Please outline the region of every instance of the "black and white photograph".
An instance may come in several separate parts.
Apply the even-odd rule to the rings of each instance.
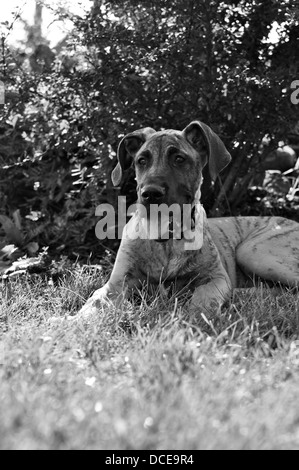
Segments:
[[[199,467],[201,450],[299,450],[299,0],[9,0],[1,0],[0,11],[0,450],[100,450],[99,465],[138,468],[165,466]]]

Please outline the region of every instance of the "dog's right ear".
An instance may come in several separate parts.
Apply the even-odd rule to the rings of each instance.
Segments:
[[[149,127],[148,127],[133,132],[125,136],[121,141],[118,147],[117,155],[118,163],[111,175],[111,178],[114,186],[118,186],[121,183],[123,171],[127,170],[131,165],[134,157],[146,140],[148,140],[156,131]]]

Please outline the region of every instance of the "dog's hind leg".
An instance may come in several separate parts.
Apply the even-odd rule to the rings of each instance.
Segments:
[[[250,276],[257,276],[265,280],[282,283],[291,287],[299,287],[299,224],[288,219],[274,218],[270,227],[264,227],[248,236],[247,239],[238,246],[236,252],[236,261],[243,271]]]

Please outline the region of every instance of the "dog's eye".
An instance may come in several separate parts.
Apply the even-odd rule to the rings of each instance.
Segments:
[[[185,158],[183,156],[179,155],[178,154],[175,158],[175,163],[178,164],[182,164],[185,160]]]
[[[141,166],[145,166],[147,162],[146,158],[142,157],[137,160],[137,164]]]

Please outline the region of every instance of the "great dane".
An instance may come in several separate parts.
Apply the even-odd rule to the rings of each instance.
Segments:
[[[120,302],[125,292],[144,283],[168,287],[175,284],[177,291],[181,293],[186,286],[192,293],[190,307],[200,312],[215,312],[230,298],[234,288],[245,286],[249,279],[259,278],[293,287],[299,287],[299,223],[280,217],[241,217],[207,218],[200,201],[203,167],[208,164],[211,179],[215,179],[230,162],[231,157],[220,138],[204,123],[194,120],[183,131],[171,130],[156,131],[149,127],[127,134],[120,142],[117,155],[118,163],[112,174],[112,181],[115,186],[120,184],[124,170],[133,165],[136,173],[138,200],[136,212],[125,228],[113,270],[109,280],[103,287],[96,291],[81,310],[84,315],[96,310],[110,299]],[[190,224],[181,224],[179,236],[175,236],[172,217],[151,221],[150,209],[153,205],[170,207],[174,204],[182,209],[189,208]],[[155,236],[148,236],[149,228],[157,227]]]

